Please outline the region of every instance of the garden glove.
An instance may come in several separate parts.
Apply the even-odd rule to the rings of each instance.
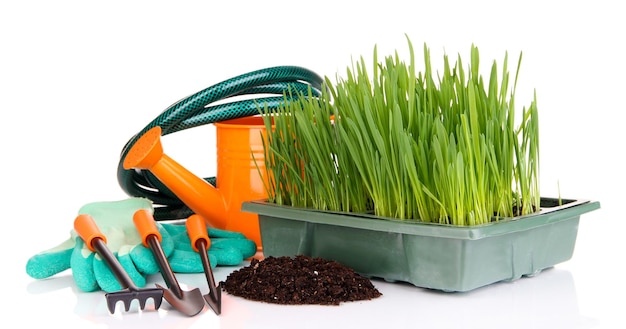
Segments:
[[[257,247],[254,241],[246,238],[242,233],[211,228],[207,228],[208,235],[210,240],[210,247],[208,251],[209,260],[213,268],[217,266],[233,266],[241,264],[243,260],[251,257],[256,254]],[[194,250],[189,238],[185,225],[163,224],[164,229],[169,233],[175,245],[175,250],[168,258],[171,267],[174,272],[187,273],[198,273],[205,272],[200,255]]]
[[[153,213],[152,201],[144,198],[131,198],[127,200],[89,203],[80,208],[79,213],[91,215],[101,231],[107,239],[107,246],[116,256],[133,281],[139,287],[146,286],[146,275],[159,273],[159,267],[150,249],[143,246],[141,238],[133,222],[133,214],[140,209],[145,209]],[[88,249],[75,230],[71,230],[69,238],[55,247],[41,252],[31,257],[28,261],[26,267],[27,274],[33,278],[38,279],[46,278],[71,268],[74,280],[79,289],[87,292],[101,290],[108,292],[121,290],[121,286],[108,266],[98,255]],[[173,252],[174,244],[167,230],[157,223],[158,228],[162,236],[161,245],[166,256]]]
[[[140,236],[132,222],[132,217],[137,210],[146,209],[153,211],[152,204],[148,199],[138,198],[112,202],[99,202],[86,205],[78,212],[92,215],[103,234],[107,237],[107,245],[116,255],[137,286],[142,287],[146,284],[146,275],[158,273],[159,268],[150,250],[142,245]],[[95,291],[100,289],[109,292],[116,291],[121,288],[111,271],[99,256],[90,251],[73,229],[70,238],[55,247],[39,253],[28,260],[26,268],[28,275],[36,279],[46,278],[71,268],[74,279],[79,289],[85,291]],[[202,273],[204,270],[200,256],[194,251],[187,233],[185,225],[161,223],[156,224],[162,236],[162,247],[174,272],[187,273]],[[207,253],[212,267],[240,265],[243,260],[253,256],[256,252],[256,244],[241,233],[211,228],[206,228],[212,245]],[[118,225],[106,224],[113,221],[121,221]]]

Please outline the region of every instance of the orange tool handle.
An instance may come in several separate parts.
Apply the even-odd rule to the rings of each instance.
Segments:
[[[195,252],[200,252],[197,246],[197,242],[201,240],[205,240],[205,244],[207,251],[210,247],[210,240],[207,231],[206,222],[200,215],[194,214],[189,217],[186,221],[186,226],[189,237],[191,241],[191,244]]]
[[[93,218],[93,217],[87,214],[79,214],[74,221],[74,229],[78,234],[85,242],[87,246],[92,252],[96,252],[96,250],[93,246],[92,243],[94,239],[101,239],[105,243],[107,242],[106,237],[101,232]]]
[[[133,216],[133,221],[136,227],[142,238],[142,242],[144,246],[150,248],[150,243],[149,245],[148,239],[153,235],[157,237],[159,244],[162,240],[162,237],[157,227],[153,216],[148,210],[144,209],[140,209],[135,212]]]

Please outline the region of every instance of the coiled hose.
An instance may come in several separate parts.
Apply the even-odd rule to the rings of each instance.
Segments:
[[[309,89],[312,96],[320,96],[323,79],[315,73],[305,68],[294,66],[279,66],[254,71],[228,79],[182,99],[167,108],[127,142],[122,151],[117,171],[118,182],[125,193],[131,196],[148,198],[155,204],[154,216],[156,220],[178,219],[187,217],[193,213],[184,203],[147,170],[126,170],[123,166],[124,159],[130,149],[143,134],[155,126],[160,126],[162,130],[162,136],[183,130],[207,124],[259,114],[259,105],[272,112],[287,100],[286,95],[308,95]],[[268,94],[268,96],[255,96],[245,99],[226,101],[216,105],[210,105],[216,102],[230,99],[236,96]],[[203,178],[215,187],[215,177]]]

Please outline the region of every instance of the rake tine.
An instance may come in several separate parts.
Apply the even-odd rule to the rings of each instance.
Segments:
[[[128,289],[124,289],[117,292],[110,293],[106,293],[105,297],[107,301],[107,306],[110,312],[110,313],[114,313],[117,303],[121,301],[123,303],[125,311],[128,312],[130,309],[132,301],[137,299],[141,310],[144,310],[147,304],[148,299],[152,298],[154,303],[155,309],[159,309],[161,305],[162,301],[162,289],[148,289],[150,290],[154,290],[154,295],[147,296],[140,296],[139,292]],[[140,292],[146,292],[142,288]],[[156,290],[161,290],[160,292]]]

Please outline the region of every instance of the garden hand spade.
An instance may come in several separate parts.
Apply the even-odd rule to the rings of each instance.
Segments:
[[[167,289],[157,284],[156,285],[163,290],[163,297],[176,309],[189,316],[197,315],[204,307],[204,302],[200,290],[196,288],[190,291],[183,291],[179,285],[170,266],[166,256],[160,244],[161,239],[161,235],[156,225],[151,213],[144,209],[141,209],[134,213],[133,220],[142,238],[144,246],[150,248],[158,264],[163,277],[169,289]]]
[[[218,316],[221,312],[221,288],[216,286],[212,270],[207,252],[210,246],[210,239],[209,239],[204,219],[198,215],[194,214],[189,217],[186,222],[187,231],[194,249],[200,255],[204,269],[205,274],[210,290],[209,294],[205,294],[204,298],[208,304]]]
[[[89,215],[85,214],[79,214],[74,222],[74,229],[85,242],[86,246],[92,251],[97,252],[104,260],[110,268],[121,286],[123,290],[116,292],[105,294],[109,311],[113,314],[117,302],[122,300],[126,311],[129,311],[132,300],[138,300],[141,311],[145,308],[146,302],[151,297],[157,310],[160,307],[164,293],[162,288],[145,288],[141,289],[136,286],[113,253],[111,252],[106,243],[106,237],[102,234],[93,218]]]

